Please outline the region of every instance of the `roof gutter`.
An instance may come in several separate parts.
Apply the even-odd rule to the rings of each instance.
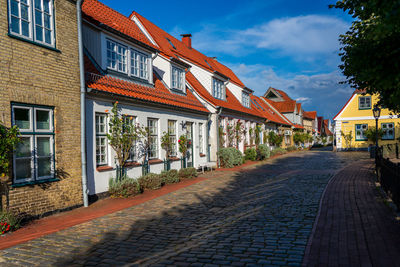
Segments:
[[[84,59],[83,49],[82,30],[82,12],[81,7],[83,0],[77,0],[77,13],[78,35],[79,60],[80,78],[80,86],[81,114],[81,163],[82,181],[82,185],[83,201],[84,207],[88,207],[88,193],[87,180],[87,176],[86,147],[86,142],[85,144],[86,137],[85,120],[86,114],[85,109],[86,111],[85,86]]]
[[[219,110],[218,111],[216,114],[216,128],[217,144],[217,163],[219,168],[220,166],[220,160],[218,154],[220,153],[218,153],[220,149],[220,145],[219,130],[219,117],[222,112],[222,107],[215,107]]]

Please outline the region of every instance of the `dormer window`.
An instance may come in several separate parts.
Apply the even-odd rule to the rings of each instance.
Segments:
[[[221,81],[217,79],[213,78],[212,85],[212,93],[213,97],[214,97],[218,99],[224,100],[225,98],[225,94],[224,83]]]
[[[148,64],[149,58],[148,56],[133,49],[131,49],[131,75],[134,76],[138,77],[142,79],[148,79]]]
[[[242,92],[242,102],[243,106],[246,106],[244,107],[250,108],[250,97],[248,93]]]
[[[127,71],[127,48],[124,46],[111,40],[107,39],[107,67],[109,68],[117,71],[126,73]]]
[[[107,69],[117,72],[122,73],[128,76],[138,78],[141,80],[151,82],[152,78],[151,58],[151,54],[141,50],[135,46],[131,46],[127,44],[123,44],[113,40],[109,37],[105,38],[104,63]]]
[[[185,74],[184,70],[176,67],[172,66],[172,71],[171,76],[172,74],[171,81],[171,87],[174,89],[181,90],[179,91],[184,91],[185,85]]]

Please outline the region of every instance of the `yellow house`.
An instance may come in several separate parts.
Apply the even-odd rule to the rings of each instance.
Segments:
[[[366,94],[364,90],[355,90],[351,97],[344,106],[334,118],[335,126],[335,130],[336,146],[338,151],[346,149],[366,149],[373,143],[367,139],[365,135],[366,130],[371,127],[375,127],[376,121],[373,115],[373,110],[374,106],[378,101],[378,96]],[[384,108],[381,112],[378,123],[378,128],[381,128],[385,132],[379,141],[379,145],[393,144],[399,141],[397,140],[400,136],[400,120],[397,116],[392,114],[389,110]],[[351,133],[351,138],[347,138],[344,136],[350,136]]]

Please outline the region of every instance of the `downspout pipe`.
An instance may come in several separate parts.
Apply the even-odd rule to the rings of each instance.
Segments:
[[[83,201],[84,207],[88,207],[88,198],[87,175],[86,149],[86,127],[85,123],[86,107],[86,103],[85,96],[86,92],[84,66],[83,42],[82,37],[82,12],[81,8],[83,0],[77,0],[77,13],[78,35],[79,61],[80,77],[80,86],[81,114],[81,161],[82,181],[82,185]]]
[[[222,107],[217,107],[218,112],[216,114],[216,128],[217,144],[217,164],[219,168],[220,166],[220,160],[218,154],[218,153],[220,149],[220,145],[219,130],[219,117],[222,111]]]

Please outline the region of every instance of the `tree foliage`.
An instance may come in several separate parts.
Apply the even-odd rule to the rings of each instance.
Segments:
[[[19,136],[18,138],[19,131],[18,127],[14,126],[10,128],[5,127],[0,121],[0,178],[8,175],[9,171],[9,166],[11,155],[16,146],[20,141]]]
[[[133,117],[125,117],[119,114],[118,102],[119,101],[115,102],[111,111],[111,115],[109,123],[109,133],[107,133],[107,137],[110,145],[116,153],[117,158],[119,166],[123,167],[130,156],[130,152],[133,145],[138,138],[139,132],[137,125],[133,121]]]
[[[367,138],[367,139],[373,143],[377,142],[376,141],[376,135],[378,135],[378,140],[381,139],[384,133],[384,131],[380,128],[378,128],[378,133],[375,127],[370,127],[366,130],[365,130],[364,134]]]
[[[379,104],[384,106],[397,113],[400,112],[400,64],[399,60],[400,56],[400,1],[396,0],[342,0],[329,7],[341,9],[353,16],[354,20],[349,30],[339,38],[342,45],[340,54],[342,62],[340,67],[347,79],[346,82],[356,89],[366,89],[366,93],[373,94],[377,93],[380,97]]]

